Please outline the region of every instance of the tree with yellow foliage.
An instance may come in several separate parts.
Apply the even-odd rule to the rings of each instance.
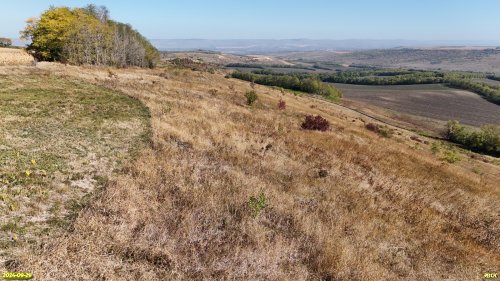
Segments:
[[[97,7],[92,4],[84,8],[53,7],[43,13],[39,19],[32,18],[27,21],[27,25],[22,34],[23,39],[30,39],[32,43],[28,47],[34,54],[37,59],[48,61],[58,61],[77,64],[108,65],[122,67],[130,66],[153,67],[159,58],[158,51],[141,35],[130,26],[110,20],[108,10],[104,7]]]

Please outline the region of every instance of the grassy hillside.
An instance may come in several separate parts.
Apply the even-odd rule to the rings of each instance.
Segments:
[[[22,69],[4,68],[0,70],[0,251],[0,262],[12,257],[13,252],[71,223],[71,216],[75,216],[84,200],[82,199],[103,186],[107,178],[112,172],[130,160],[130,153],[138,150],[139,144],[143,142],[148,131],[148,110],[139,101],[108,89],[67,77],[55,76],[48,72],[31,68]]]
[[[136,159],[127,163],[126,168],[113,174],[105,187],[78,216],[71,230],[43,240],[8,263],[7,268],[31,272],[42,280],[215,280],[228,279],[251,280],[430,280],[450,278],[456,280],[479,280],[484,272],[496,272],[500,267],[498,203],[500,194],[496,184],[500,180],[498,160],[462,151],[452,146],[416,136],[406,131],[390,128],[392,137],[386,138],[365,129],[366,123],[374,121],[340,106],[306,96],[302,97],[214,74],[180,69],[136,70],[117,70],[111,73],[101,69],[82,68],[40,63],[39,67],[58,77],[68,76],[123,92],[143,102],[151,111],[152,145],[141,150]],[[320,114],[332,123],[328,132],[305,131],[300,128],[306,114]],[[251,90],[257,91],[258,101],[250,107],[246,103],[245,93]],[[286,102],[286,110],[280,110],[277,105],[280,98]],[[449,161],[449,155],[455,156],[462,161]]]

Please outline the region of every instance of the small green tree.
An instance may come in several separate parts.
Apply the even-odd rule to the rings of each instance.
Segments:
[[[249,91],[245,93],[245,96],[247,100],[247,104],[249,105],[253,105],[258,98],[257,93],[254,91]]]
[[[458,121],[454,120],[451,120],[447,122],[444,133],[444,137],[449,140],[459,143],[463,143],[466,137],[466,134],[465,129]]]

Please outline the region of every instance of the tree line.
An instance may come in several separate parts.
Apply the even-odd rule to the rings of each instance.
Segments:
[[[12,46],[12,40],[10,38],[6,38],[0,37],[0,47],[8,47]]]
[[[230,68],[248,68],[265,69],[274,68],[291,69],[295,69],[310,70],[314,71],[316,69],[307,66],[301,65],[290,65],[276,64],[272,64],[242,63],[230,63],[225,65],[225,67]]]
[[[472,72],[448,72],[413,70],[373,70],[369,71],[341,71],[334,73],[324,73],[312,76],[318,77],[322,82],[367,85],[403,85],[426,84],[444,84],[450,87],[457,88],[470,91],[478,94],[489,101],[500,105],[500,87],[474,81],[475,78],[487,78],[495,80],[500,79],[500,77]]]
[[[343,71],[335,73],[329,73],[319,74],[319,78],[324,82],[366,85],[400,85],[423,84],[428,84],[443,83],[443,75],[437,72],[423,71],[388,70],[383,70],[381,71]]]
[[[480,83],[472,81],[472,80],[450,75],[444,81],[447,86],[471,91],[480,95],[487,100],[496,104],[500,105],[500,87],[494,86],[484,83]]]
[[[488,75],[485,77],[491,80],[500,81],[500,76],[490,75],[492,74]]]
[[[469,149],[474,151],[488,154],[496,157],[500,156],[500,126],[490,125],[486,125],[481,127],[479,131],[470,131],[463,126],[457,121],[449,121],[446,126],[446,129],[444,133],[445,137],[449,140],[459,144]]]
[[[481,73],[465,72],[446,72],[414,70],[381,70],[359,71],[340,71],[333,73],[322,73],[318,74],[298,73],[292,74],[278,73],[266,68],[250,72],[236,71],[231,75],[235,78],[253,82],[264,85],[277,86],[288,89],[324,95],[325,92],[330,92],[332,96],[341,96],[339,90],[330,86],[332,89],[323,87],[320,82],[353,84],[362,85],[403,85],[426,84],[444,84],[449,87],[467,90],[478,94],[489,101],[500,105],[500,87],[474,81],[473,79],[489,77]]]
[[[83,8],[53,7],[46,11],[38,18],[32,18],[27,21],[27,25],[22,34],[22,38],[32,40],[28,48],[38,60],[55,61],[79,65],[83,64],[116,66],[117,67],[135,66],[142,67],[154,67],[159,58],[159,53],[147,39],[129,25],[114,21],[109,18],[109,12],[106,7],[91,5]]]
[[[342,95],[340,90],[330,85],[325,84],[320,80],[314,77],[299,75],[273,74],[270,73],[266,74],[261,74],[246,72],[236,71],[231,74],[231,77],[264,85],[271,86],[275,86],[296,91],[299,91],[307,93],[320,95],[332,99],[339,99]]]

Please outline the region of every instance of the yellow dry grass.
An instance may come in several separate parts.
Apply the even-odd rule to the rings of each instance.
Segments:
[[[416,147],[409,139],[408,132],[399,131],[393,139],[382,138],[364,129],[364,120],[356,114],[329,103],[282,93],[265,87],[255,86],[260,100],[252,107],[245,106],[244,93],[251,89],[250,84],[225,78],[221,75],[178,70],[114,70],[116,78],[104,70],[47,64],[41,66],[57,75],[69,75],[118,89],[141,100],[150,108],[153,133],[152,143],[124,170],[112,177],[109,185],[79,215],[71,231],[55,235],[30,248],[8,265],[13,269],[32,272],[40,280],[480,280],[483,273],[500,269],[498,167],[469,158],[466,165],[449,165],[432,155],[429,146]],[[305,114],[320,114],[332,123],[332,130],[324,133],[300,130],[300,124]],[[248,199],[262,192],[267,196],[268,204],[256,217],[248,207]],[[276,104],[282,97],[289,107],[284,111],[278,110]],[[470,166],[490,171],[481,174],[470,172]],[[326,178],[319,176],[320,169],[327,172]]]
[[[34,60],[33,57],[21,49],[7,48],[0,48],[0,65],[29,65],[33,64]]]

